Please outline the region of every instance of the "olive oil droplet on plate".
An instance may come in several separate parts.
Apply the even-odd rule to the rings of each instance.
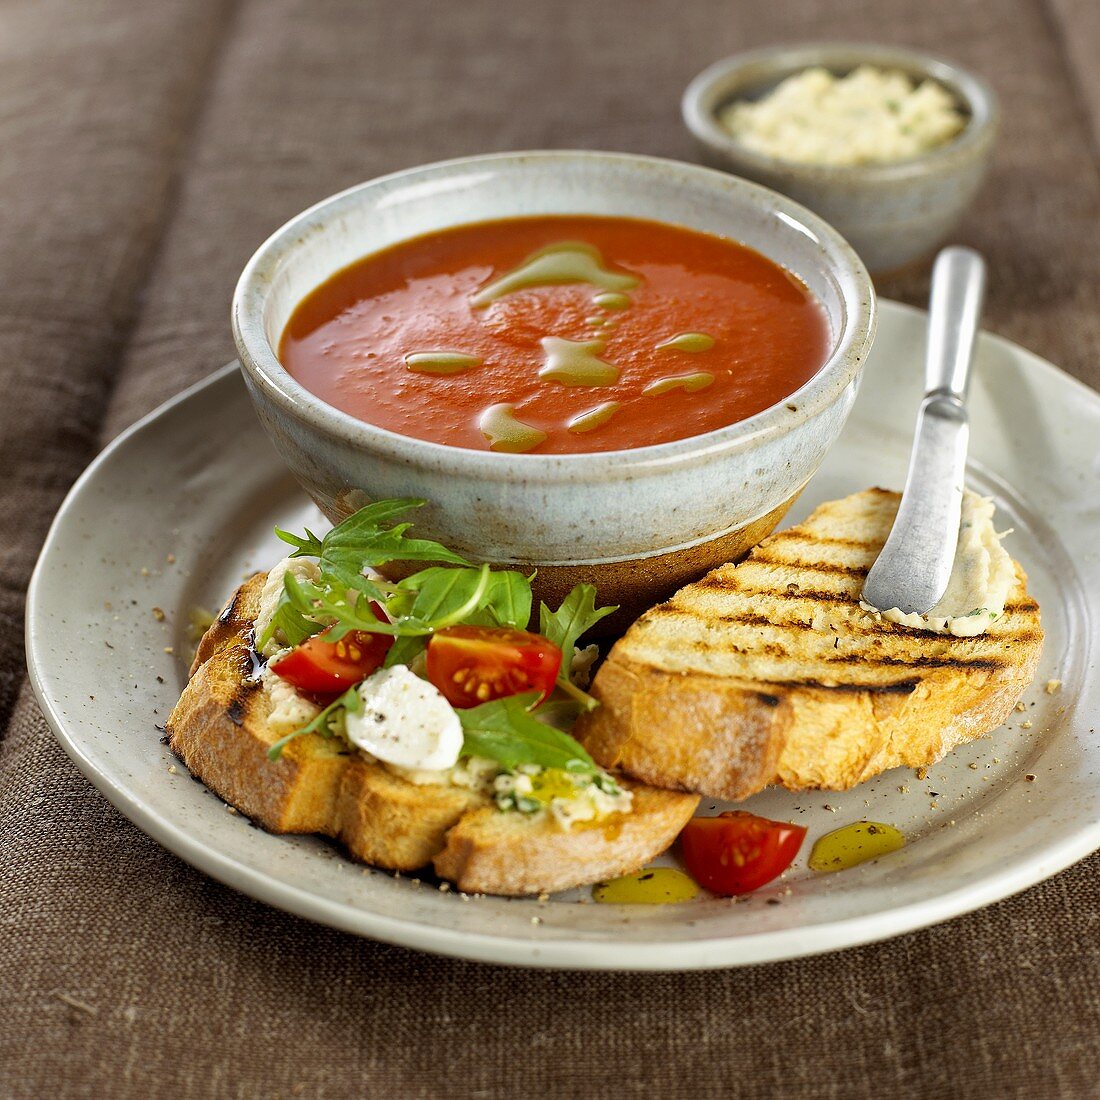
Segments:
[[[673,904],[691,900],[698,896],[699,888],[693,880],[683,872],[674,868],[659,867],[647,869],[593,886],[592,895],[596,902],[611,904]]]
[[[905,836],[894,826],[877,822],[859,821],[826,834],[816,841],[809,857],[808,864],[811,870],[824,873],[847,869],[898,850],[906,844]]]

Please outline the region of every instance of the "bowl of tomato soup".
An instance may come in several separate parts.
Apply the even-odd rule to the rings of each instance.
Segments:
[[[741,556],[773,528],[815,470],[843,426],[874,331],[874,295],[867,273],[848,245],[823,221],[778,194],[718,172],[655,158],[570,152],[492,155],[427,166],[369,182],[320,203],[283,227],[258,250],[241,277],[233,303],[234,330],[245,379],[262,422],[283,459],[327,516],[336,521],[369,500],[400,495],[425,498],[416,526],[475,560],[537,569],[540,594],[551,600],[581,579],[597,584],[603,601],[621,603],[625,619],[717,564]]]

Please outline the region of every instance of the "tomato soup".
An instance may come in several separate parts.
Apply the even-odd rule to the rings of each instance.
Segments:
[[[287,371],[318,398],[362,420],[407,436],[465,448],[544,453],[593,452],[637,447],[691,437],[735,423],[782,401],[815,374],[828,355],[829,333],[823,310],[797,278],[755,251],[728,239],[662,223],[617,217],[545,216],[469,224],[401,243],[341,270],[302,301],[287,323],[278,354]]]

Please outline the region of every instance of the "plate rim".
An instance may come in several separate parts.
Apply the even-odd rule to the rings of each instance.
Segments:
[[[927,899],[810,926],[794,926],[776,931],[681,941],[651,939],[623,942],[569,938],[567,933],[542,940],[475,932],[460,932],[440,925],[392,917],[321,896],[249,866],[167,821],[95,765],[69,730],[50,692],[47,652],[36,625],[40,612],[40,591],[63,526],[87,484],[136,436],[203,390],[217,385],[240,369],[235,360],[178,393],[136,421],[107,444],[73,483],[50,525],[27,588],[25,617],[25,648],[30,683],[40,710],[57,740],[85,778],[130,821],[168,851],[227,886],[274,907],[345,932],[412,949],[491,964],[571,970],[654,972],[722,969],[804,957],[882,941],[968,913],[1014,895],[1050,877],[1100,849],[1100,818],[1083,824],[1077,831],[965,886]],[[1049,361],[1006,338],[983,332],[985,339],[1027,359],[1028,370],[1038,370],[1062,385],[1068,382],[1098,403],[1100,394]],[[919,316],[927,311],[883,298],[883,314],[896,311]]]

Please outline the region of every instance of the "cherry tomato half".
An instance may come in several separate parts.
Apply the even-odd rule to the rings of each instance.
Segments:
[[[695,817],[687,824],[680,835],[682,851],[688,870],[697,883],[713,893],[726,896],[748,893],[773,880],[789,866],[798,852],[806,834],[806,828],[760,817],[744,811],[727,811],[715,817]]]
[[[535,690],[545,699],[553,689],[560,668],[562,655],[560,649],[541,635],[515,629],[472,626],[454,626],[437,631],[430,640],[427,651],[427,674],[430,681],[454,707],[465,708],[475,706],[493,699]]]
[[[273,671],[304,693],[317,696],[336,696],[361,681],[381,667],[394,639],[388,635],[363,631],[352,631],[336,642],[326,641],[326,631],[314,636],[296,647],[272,664]]]

